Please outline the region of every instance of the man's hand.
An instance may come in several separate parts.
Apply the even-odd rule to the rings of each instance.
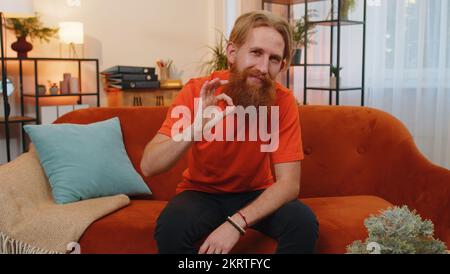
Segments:
[[[194,119],[194,124],[198,125],[193,129],[199,129],[201,130],[200,134],[202,134],[204,130],[208,130],[215,125],[225,117],[235,111],[235,107],[232,100],[229,96],[223,93],[215,97],[215,92],[218,87],[228,84],[228,80],[220,80],[218,77],[210,81],[206,81],[203,85],[200,92],[201,105],[201,109],[198,110]],[[211,106],[215,106],[221,100],[225,101],[229,107],[224,111],[223,111],[217,116],[212,119],[206,119],[202,116],[203,112],[207,107]],[[208,124],[209,126],[208,128],[204,127]]]
[[[184,132],[171,138],[162,134],[157,134],[146,146],[141,162],[141,169],[145,177],[154,175],[166,171],[175,164],[182,155],[187,151],[197,136],[203,137],[203,131],[207,132],[226,116],[234,112],[235,108],[231,98],[224,93],[217,96],[215,94],[216,89],[228,83],[228,81],[217,78],[210,81],[206,81],[203,85],[200,92],[200,97],[202,104],[201,108],[197,110],[194,119],[194,123],[189,126]],[[225,101],[228,106],[225,111],[221,111],[218,115],[212,115],[214,118],[203,118],[203,112],[207,107],[216,105],[221,100]]]
[[[199,254],[228,254],[229,252],[235,245],[238,242],[240,235],[239,231],[229,223],[225,222],[215,230],[211,233],[202,245],[199,250]]]

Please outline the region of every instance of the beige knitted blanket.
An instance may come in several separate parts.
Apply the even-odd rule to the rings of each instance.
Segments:
[[[59,205],[54,202],[49,184],[35,151],[31,150],[9,163],[0,167],[0,254],[41,253],[72,253],[67,250],[73,247],[78,248],[77,242],[89,225],[96,220],[112,212],[129,204],[129,198],[125,195],[97,198],[64,205]],[[81,245],[81,253],[83,248]]]

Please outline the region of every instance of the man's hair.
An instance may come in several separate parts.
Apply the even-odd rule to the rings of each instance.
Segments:
[[[249,31],[254,28],[259,27],[270,27],[275,29],[283,38],[285,44],[283,57],[286,61],[286,65],[285,68],[290,65],[293,53],[293,40],[292,27],[286,20],[279,16],[267,11],[260,10],[247,13],[240,16],[236,21],[232,31],[230,35],[229,41],[237,45],[238,47],[243,45],[247,38]]]

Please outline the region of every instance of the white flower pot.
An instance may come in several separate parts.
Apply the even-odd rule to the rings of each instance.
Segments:
[[[330,77],[329,82],[329,87],[333,89],[336,89],[337,85],[337,78],[335,77]],[[342,83],[341,78],[341,77],[339,77],[340,86],[342,86],[341,81]]]

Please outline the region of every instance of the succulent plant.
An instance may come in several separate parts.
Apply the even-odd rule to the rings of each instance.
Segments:
[[[406,205],[402,207],[394,207],[383,211],[377,216],[372,215],[366,219],[364,223],[368,231],[369,236],[364,242],[360,241],[356,241],[347,247],[347,254],[367,254],[371,253],[392,254],[446,254],[446,245],[441,241],[433,237],[434,231],[434,224],[429,220],[422,220],[415,210],[411,211]]]

